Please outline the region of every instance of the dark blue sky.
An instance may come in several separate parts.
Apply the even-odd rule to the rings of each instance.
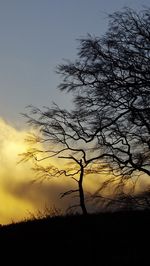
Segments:
[[[41,107],[45,105],[49,106],[53,100],[59,104],[66,107],[70,105],[70,97],[64,94],[55,89],[60,81],[58,76],[55,73],[55,66],[62,62],[63,58],[72,59],[76,57],[76,49],[78,45],[76,39],[84,36],[88,33],[94,34],[99,36],[103,34],[107,28],[107,14],[119,10],[125,6],[138,10],[149,5],[149,0],[112,0],[47,0],[0,0],[0,116],[18,127],[23,125],[22,119],[20,113],[25,111],[25,105],[31,104]]]

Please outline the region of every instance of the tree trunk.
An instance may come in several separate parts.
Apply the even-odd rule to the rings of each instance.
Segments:
[[[80,202],[80,206],[82,210],[83,215],[87,215],[88,213],[85,205],[85,201],[83,187],[83,180],[84,172],[84,168],[81,162],[80,167],[81,171],[80,174],[79,183],[78,181],[79,187],[79,192]]]

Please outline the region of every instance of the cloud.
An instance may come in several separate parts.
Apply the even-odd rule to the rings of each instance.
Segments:
[[[0,126],[1,130],[0,137],[0,224],[5,224],[25,219],[30,214],[28,213],[36,214],[38,210],[41,210],[45,208],[45,205],[49,207],[54,207],[64,210],[71,204],[77,202],[77,198],[67,197],[60,199],[60,194],[70,189],[75,189],[76,183],[70,179],[66,177],[55,178],[49,181],[45,182],[32,182],[35,177],[34,173],[31,168],[33,166],[31,160],[30,162],[17,164],[19,160],[18,154],[25,152],[27,148],[25,141],[24,141],[27,135],[27,130],[18,130],[13,127],[0,118]],[[86,176],[84,182],[84,187],[86,192],[95,192],[100,186],[100,182],[104,181],[109,176],[103,175],[97,176]],[[149,182],[148,182],[147,178],[143,178],[144,182],[139,181],[138,186],[138,191],[145,189]],[[107,194],[112,193],[112,189],[110,186],[108,191],[107,189]]]
[[[18,221],[26,218],[29,212],[33,214],[40,210],[46,206],[54,207],[64,210],[66,210],[68,206],[77,203],[78,199],[77,197],[65,197],[62,199],[60,199],[60,194],[68,190],[78,188],[74,186],[77,186],[76,182],[67,177],[54,178],[46,182],[31,182],[36,178],[34,173],[31,168],[33,167],[32,162],[30,161],[26,163],[17,163],[20,159],[18,155],[27,151],[27,145],[25,140],[28,134],[26,130],[18,130],[13,127],[0,118],[0,126],[1,130],[0,139],[0,161],[1,163],[0,172],[0,223],[3,224],[9,223],[13,220],[14,221]],[[95,191],[95,188],[99,186],[99,178],[91,177],[85,177],[85,191]],[[63,161],[59,161],[59,165],[63,165]],[[53,158],[52,163],[56,164],[57,163]]]
[[[25,140],[27,133],[25,130],[18,130],[14,128],[3,120],[0,118],[0,126],[1,130],[0,139],[0,161],[1,165],[0,170],[0,223],[3,224],[9,223],[13,220],[14,221],[25,219],[30,211],[33,214],[42,209],[45,205],[54,206],[64,209],[69,204],[68,199],[60,200],[59,194],[65,191],[73,185],[71,181],[62,179],[54,179],[48,182],[39,183],[38,181],[35,183],[30,182],[35,178],[33,171],[31,169],[32,165],[31,162],[18,164],[19,158],[18,154],[25,152],[27,147],[26,146]]]

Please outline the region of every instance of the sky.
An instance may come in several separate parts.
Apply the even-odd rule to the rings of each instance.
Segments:
[[[70,100],[70,96],[59,92],[56,88],[60,82],[60,78],[55,72],[57,65],[63,62],[63,59],[75,59],[78,45],[77,39],[86,36],[88,32],[99,36],[103,34],[107,28],[107,14],[111,13],[124,7],[128,6],[137,10],[149,5],[149,0],[96,0],[0,0],[0,116],[17,127],[23,126],[24,122],[20,114],[25,111],[25,107],[30,104],[40,107],[45,105],[48,106],[54,101],[60,105],[67,107],[71,105]]]
[[[17,165],[18,157],[18,153],[24,152],[26,148],[24,141],[27,132],[24,119],[21,114],[26,111],[25,107],[31,104],[38,107],[49,106],[54,102],[63,107],[70,108],[71,104],[71,96],[65,93],[59,92],[57,87],[60,82],[60,78],[55,72],[57,65],[63,63],[64,58],[72,60],[76,58],[78,44],[77,39],[84,37],[89,33],[99,36],[103,35],[107,28],[107,15],[121,9],[126,6],[138,10],[142,9],[145,6],[149,6],[149,0],[112,0],[114,1],[106,0],[0,0],[0,159],[0,223],[8,223],[12,220],[24,219],[29,212],[34,212],[39,209],[47,203],[52,205],[55,204],[62,208],[69,202],[58,200],[58,194],[71,185],[68,181],[56,181],[46,184],[30,186],[33,178],[33,174],[30,163],[21,165]]]

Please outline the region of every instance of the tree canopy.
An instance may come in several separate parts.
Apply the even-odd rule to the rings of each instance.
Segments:
[[[32,108],[32,115],[26,115],[29,122],[39,128],[43,137],[35,137],[36,142],[44,143],[44,149],[42,153],[47,155],[42,160],[53,157],[71,160],[77,165],[76,170],[71,168],[63,171],[59,170],[59,174],[65,174],[75,179],[79,173],[78,190],[71,190],[64,195],[78,191],[80,198],[80,206],[85,213],[84,191],[82,185],[84,174],[89,173],[98,173],[106,168],[111,170],[114,176],[119,176],[123,180],[144,174],[150,177],[150,71],[150,9],[148,8],[137,13],[133,10],[126,8],[109,16],[109,26],[105,35],[101,37],[97,37],[90,35],[79,40],[80,44],[78,50],[77,58],[74,62],[68,61],[64,64],[60,64],[57,69],[63,80],[59,86],[60,90],[72,93],[74,104],[71,112],[61,109],[57,106],[42,111],[37,108]],[[27,157],[33,157],[37,161],[36,154],[42,152],[36,149],[26,153]],[[58,171],[54,171],[50,168],[49,174],[55,176]],[[87,167],[92,164],[94,167],[90,172]]]
[[[97,137],[99,141],[99,146],[104,145],[107,152],[113,160],[117,163],[122,174],[130,176],[134,172],[143,172],[150,176],[150,170],[149,166],[150,162],[150,84],[150,9],[144,10],[138,13],[127,8],[120,12],[116,12],[109,16],[109,28],[105,35],[101,37],[94,37],[90,35],[86,38],[80,40],[78,59],[72,63],[62,64],[58,67],[58,71],[63,77],[63,82],[59,85],[59,89],[74,93],[74,102],[76,107],[85,119],[85,123],[88,124],[88,141],[90,142],[93,138]]]

